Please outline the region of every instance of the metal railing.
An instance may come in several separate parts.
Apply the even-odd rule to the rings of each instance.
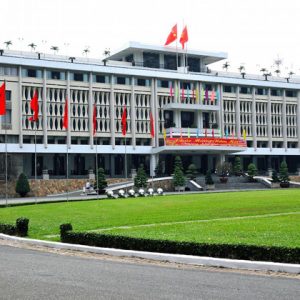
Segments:
[[[166,133],[167,137],[221,137],[221,131],[220,129],[202,128],[180,128],[172,127],[166,129]]]

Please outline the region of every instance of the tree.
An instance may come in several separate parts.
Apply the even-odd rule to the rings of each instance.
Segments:
[[[173,183],[175,187],[184,186],[185,186],[185,178],[183,172],[179,166],[175,166],[173,178]]]
[[[59,50],[59,47],[57,46],[51,46],[51,48],[50,49],[55,53],[53,54],[57,54]]]
[[[86,46],[84,50],[83,49],[83,54],[85,54],[86,58],[87,56],[90,51],[89,46]]]
[[[27,46],[31,48],[31,51],[34,51],[36,49],[37,45],[33,43],[31,43]]]
[[[230,65],[228,61],[226,61],[223,65],[223,69],[227,70],[225,71],[227,72]]]
[[[25,197],[30,191],[30,188],[29,183],[27,177],[24,173],[21,173],[18,178],[16,185],[16,191],[21,197]]]
[[[221,163],[218,163],[216,169],[218,175],[222,177],[226,177],[229,176],[232,171],[232,167],[231,163],[225,161]]]
[[[235,158],[234,165],[233,170],[234,168],[234,173],[237,177],[238,176],[242,173],[241,163],[241,161],[240,157],[236,156]]]
[[[277,173],[276,170],[273,170],[272,173],[272,183],[278,183],[280,181]]]
[[[147,176],[144,169],[142,163],[138,169],[136,177],[134,179],[134,185],[137,189],[142,188],[146,188],[147,186]]]
[[[197,169],[195,165],[196,164],[190,164],[188,167],[188,169],[186,173],[188,178],[191,180],[192,180],[196,179],[197,173]]]
[[[163,162],[159,160],[155,169],[155,175],[158,176],[162,176],[163,174]]]
[[[288,167],[286,161],[282,161],[281,165],[280,166],[279,175],[279,179],[281,183],[287,183],[291,180],[290,179],[288,175]]]
[[[208,170],[205,177],[205,184],[208,185],[213,185],[214,183],[213,179],[211,175],[211,172]]]
[[[250,163],[248,166],[248,170],[247,170],[249,178],[253,181],[254,180],[254,176],[258,175],[257,174],[257,169],[254,163]]]
[[[176,156],[175,158],[174,166],[175,165],[174,171],[176,167],[179,167],[181,171],[182,170],[183,172],[183,167],[181,158],[179,157],[181,156]]]
[[[4,44],[6,45],[6,49],[10,49],[8,48],[12,45],[12,41],[10,39],[9,41],[5,41]]]
[[[103,191],[107,186],[107,182],[105,176],[105,172],[103,168],[98,168],[97,172],[96,185],[97,189],[98,187],[98,194],[99,192],[99,191]]]

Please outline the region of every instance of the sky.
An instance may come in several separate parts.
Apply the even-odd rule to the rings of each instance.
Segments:
[[[90,50],[89,57],[103,58],[104,49],[117,50],[129,41],[135,41],[147,44],[163,45],[173,25],[177,23],[180,35],[183,25],[187,25],[189,37],[188,49],[228,53],[229,71],[237,73],[239,65],[244,64],[247,73],[258,73],[261,68],[266,68],[272,71],[271,67],[276,59],[282,60],[282,76],[290,70],[300,75],[300,1],[296,0],[166,0],[105,0],[10,0],[2,2],[0,24],[1,28],[0,47],[5,49],[5,41],[11,40],[13,44],[9,49],[16,50],[30,50],[28,44],[33,43],[37,45],[36,51],[51,53],[50,46],[59,46],[58,54],[74,56],[83,56],[83,50],[88,46]],[[212,69],[222,69],[224,62],[212,65]]]

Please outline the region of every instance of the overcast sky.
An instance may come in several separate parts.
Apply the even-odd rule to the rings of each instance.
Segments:
[[[177,22],[180,33],[184,22],[188,27],[189,39],[188,48],[196,50],[223,51],[228,53],[228,60],[231,65],[230,71],[236,71],[239,64],[244,63],[247,71],[258,73],[260,68],[265,67],[269,68],[277,57],[283,59],[283,72],[292,70],[300,75],[300,0],[155,0],[111,0],[107,1],[95,0],[8,0],[2,2],[0,23],[1,27],[0,46],[5,48],[4,42],[10,40],[14,43],[9,49],[20,50],[29,50],[28,43],[37,43],[37,50],[43,52],[50,52],[50,46],[58,46],[61,54],[82,56],[82,52],[86,45],[90,47],[90,57],[102,57],[103,52],[106,48],[117,49],[129,41],[136,41],[149,44],[163,45],[173,25]],[[214,67],[220,69],[222,64]]]

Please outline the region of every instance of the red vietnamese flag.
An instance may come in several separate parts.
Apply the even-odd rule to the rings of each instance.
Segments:
[[[170,34],[169,34],[165,43],[165,47],[166,46],[173,42],[177,39],[177,24],[175,24],[171,30]]]
[[[154,138],[155,134],[154,127],[154,119],[151,111],[150,114],[150,133],[152,138]]]
[[[96,104],[94,104],[93,115],[93,134],[94,136],[96,132],[97,122],[97,115]]]
[[[38,98],[38,93],[36,89],[33,96],[33,98],[31,100],[30,105],[31,111],[32,109],[34,113],[32,117],[29,118],[29,120],[33,122],[37,122],[38,120],[38,113],[39,109]]]
[[[5,115],[6,113],[6,88],[5,81],[0,88],[0,115]]]
[[[124,110],[123,111],[121,123],[122,123],[122,132],[123,136],[125,136],[127,131],[127,111],[126,106],[124,106]]]
[[[180,42],[182,45],[182,49],[184,49],[184,45],[188,40],[188,35],[187,26],[185,26],[183,30],[180,38]]]
[[[63,128],[68,129],[68,100],[66,97],[65,104],[64,112],[63,123]]]

